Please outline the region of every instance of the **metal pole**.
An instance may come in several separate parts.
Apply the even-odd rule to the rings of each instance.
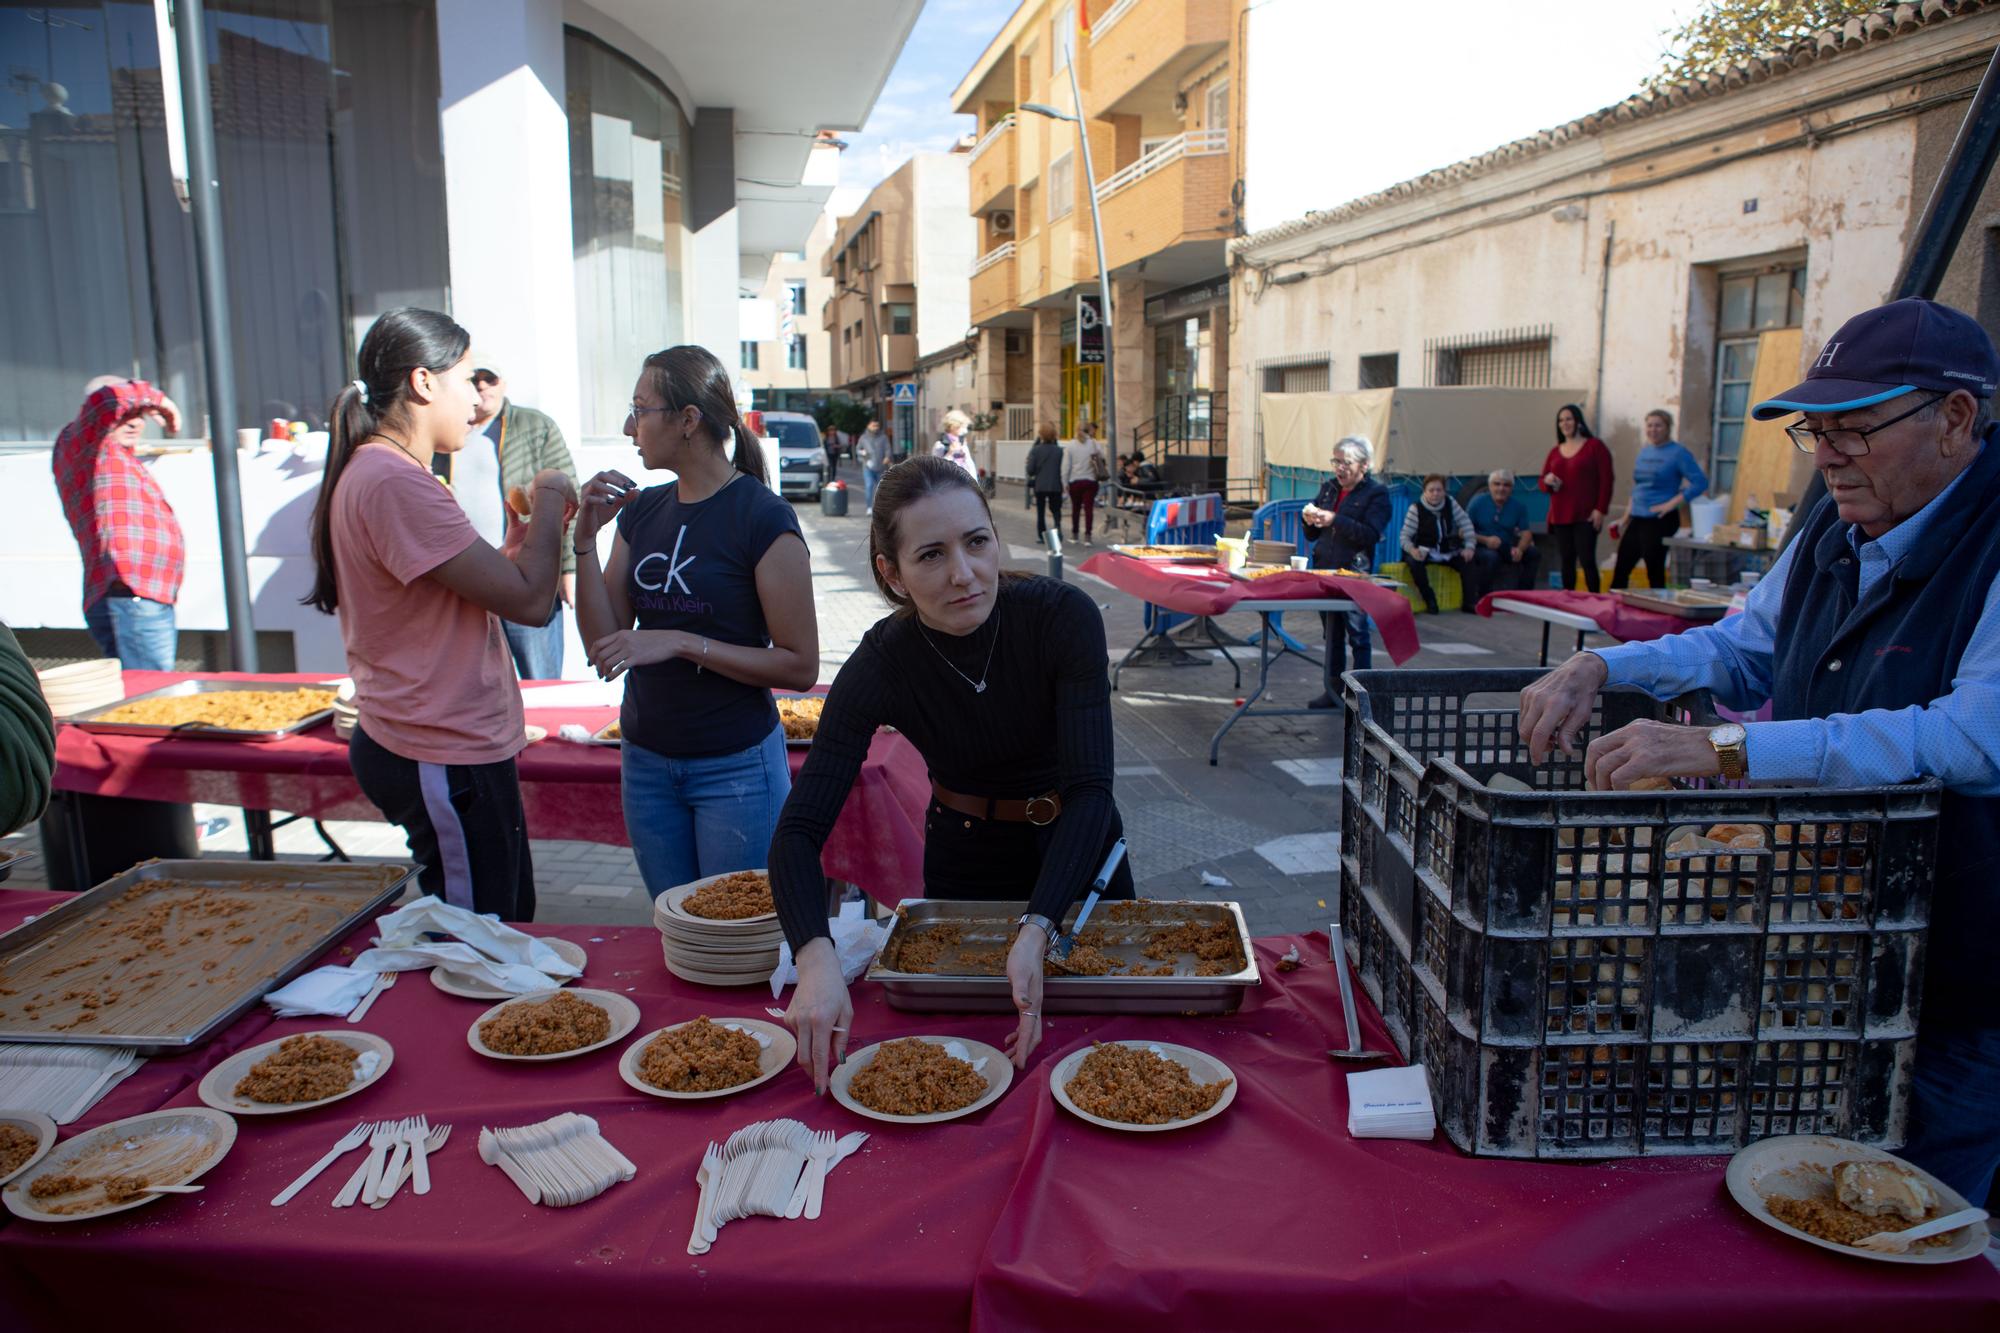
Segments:
[[[237,671],[256,672],[259,666],[249,593],[236,444],[233,339],[225,282],[221,219],[202,0],[173,0],[189,162],[189,178],[204,345],[204,363],[219,538],[232,666]]]
[[[1116,327],[1094,171],[1087,130],[1087,120],[1075,71],[1075,57],[1072,43],[1068,66],[1087,188],[1099,273],[1100,296],[1106,325],[1104,340],[1104,435],[1115,455],[1118,447],[1115,400],[1115,351]]]

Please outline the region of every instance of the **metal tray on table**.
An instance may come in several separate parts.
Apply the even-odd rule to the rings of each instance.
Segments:
[[[104,734],[147,736],[187,735],[210,739],[264,742],[279,740],[318,725],[333,716],[332,706],[307,714],[281,728],[269,730],[249,730],[211,726],[200,723],[186,723],[175,726],[103,721],[104,716],[139,700],[244,692],[279,692],[289,689],[324,688],[338,685],[341,677],[322,682],[284,682],[188,680],[137,695],[74,715],[67,722],[84,730]]]
[[[1732,601],[1730,594],[1695,589],[1663,589],[1650,591],[1620,590],[1617,595],[1624,603],[1639,609],[1672,615],[1691,620],[1713,620],[1726,616]]]
[[[54,1043],[138,1048],[140,1054],[173,1054],[199,1045],[291,979],[402,891],[418,871],[411,864],[311,865],[205,860],[166,860],[142,863],[0,936],[0,1026],[0,1042]],[[128,890],[155,881],[175,881],[165,901],[239,906],[233,912],[175,911],[164,919],[164,930],[106,934],[103,924]],[[203,968],[197,955],[203,951],[221,955],[215,967]],[[65,992],[90,996],[99,1003],[62,998]],[[78,1023],[81,1006],[93,1009],[91,1021]],[[26,1006],[51,993],[35,1014]],[[175,951],[193,945],[176,966]],[[236,945],[239,931],[250,941]]]
[[[1261,979],[1240,905],[1233,902],[1140,900],[1150,920],[1125,923],[1115,919],[1120,903],[1102,902],[1088,924],[1103,928],[1111,940],[1102,951],[1115,960],[1153,964],[1141,953],[1150,935],[1178,924],[1228,922],[1246,963],[1242,970],[1219,976],[1196,976],[1193,955],[1177,956],[1174,976],[1047,976],[1043,999],[1045,1012],[1117,1014],[1217,1014],[1234,1012]],[[948,972],[902,972],[884,965],[883,959],[896,959],[904,939],[927,930],[956,926],[963,934],[962,945],[940,956],[945,967],[964,949],[1005,949],[1013,937],[1016,919],[1029,909],[1026,902],[909,899],[900,904],[888,939],[866,976],[880,985],[893,1008],[927,1012],[1011,1012],[1014,1007],[1005,975],[954,975]],[[1063,923],[1066,930],[1074,919],[1074,908]]]

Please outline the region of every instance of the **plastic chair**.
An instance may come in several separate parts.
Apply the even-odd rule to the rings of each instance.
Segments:
[[[1259,507],[1252,516],[1249,534],[1252,540],[1292,541],[1302,557],[1310,554],[1301,514],[1308,501],[1302,498],[1270,501]],[[1305,646],[1283,629],[1282,616],[1274,616],[1271,622],[1282,642],[1295,651],[1306,652]],[[1260,628],[1248,641],[1253,644],[1261,644],[1263,632]]]

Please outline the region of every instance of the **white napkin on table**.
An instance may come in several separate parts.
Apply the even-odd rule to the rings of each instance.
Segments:
[[[1349,1100],[1348,1129],[1351,1137],[1426,1140],[1434,1136],[1436,1125],[1434,1109],[1423,1066],[1417,1065],[1347,1074]]]
[[[843,902],[837,915],[828,922],[845,982],[850,985],[860,978],[888,938],[888,925],[866,920],[864,901]],[[781,996],[784,988],[797,980],[796,964],[788,941],[782,941],[776,968],[769,979],[773,998]]]
[[[286,985],[267,993],[263,999],[276,1011],[278,1017],[298,1017],[316,1015],[343,1017],[351,1012],[376,982],[377,974],[374,970],[363,971],[351,966],[324,966],[301,975]]]
[[[478,914],[428,895],[378,920],[377,947],[356,958],[355,964],[373,971],[404,970],[437,962],[452,962],[456,971],[459,954],[423,961],[391,962],[389,955],[428,953],[444,948],[423,939],[427,933],[451,936],[493,963],[523,965],[547,976],[567,980],[579,976],[582,970],[568,962],[545,941],[500,922],[497,916]]]
[[[556,988],[561,980],[535,967],[524,964],[498,962],[467,945],[456,943],[425,943],[398,949],[373,948],[357,955],[352,966],[372,977],[377,973],[426,969],[440,965],[461,976],[516,996]],[[580,974],[566,963],[561,967],[568,978]]]

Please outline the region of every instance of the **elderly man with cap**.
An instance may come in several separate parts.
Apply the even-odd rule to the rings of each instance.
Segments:
[[[1391,519],[1388,489],[1372,476],[1372,443],[1363,436],[1348,436],[1335,443],[1331,459],[1334,476],[1323,484],[1316,498],[1301,509],[1301,524],[1311,544],[1311,568],[1371,571],[1376,549]],[[1338,677],[1343,656],[1337,615],[1323,613],[1326,689],[1306,707],[1324,710],[1340,706],[1332,691],[1332,681]],[[1344,614],[1353,670],[1368,670],[1372,663],[1372,630],[1367,616],[1358,610]]]
[[[577,485],[576,467],[559,428],[548,415],[509,400],[501,372],[475,351],[473,381],[479,399],[465,445],[456,453],[437,453],[432,468],[447,481],[478,534],[497,549],[505,548],[508,531],[525,520],[510,509],[506,497],[516,488],[531,492],[534,476],[546,469],[560,470]],[[565,542],[558,596],[545,623],[536,626],[502,622],[518,675],[525,680],[562,678],[564,650],[562,605],[575,602],[575,554]]]
[[[1773,703],[1774,721],[1705,728],[1640,721],[1591,741],[1584,766],[1592,787],[1623,788],[1644,777],[1719,777],[1794,786],[1865,787],[1935,776],[1944,786],[1907,1155],[1978,1204],[1987,1198],[2000,1164],[2000,1031],[1989,980],[2000,935],[2000,580],[2000,457],[1988,406],[2000,377],[2000,357],[1978,323],[1954,309],[1923,300],[1901,300],[1852,318],[1821,348],[1803,384],[1752,409],[1759,420],[1802,414],[1786,431],[1818,468],[1830,494],[1798,522],[1796,537],[1752,593],[1743,614],[1683,634],[1578,655],[1522,693],[1521,733],[1537,763],[1558,743],[1570,754],[1601,687],[1630,684],[1662,699],[1703,687],[1733,709]]]

